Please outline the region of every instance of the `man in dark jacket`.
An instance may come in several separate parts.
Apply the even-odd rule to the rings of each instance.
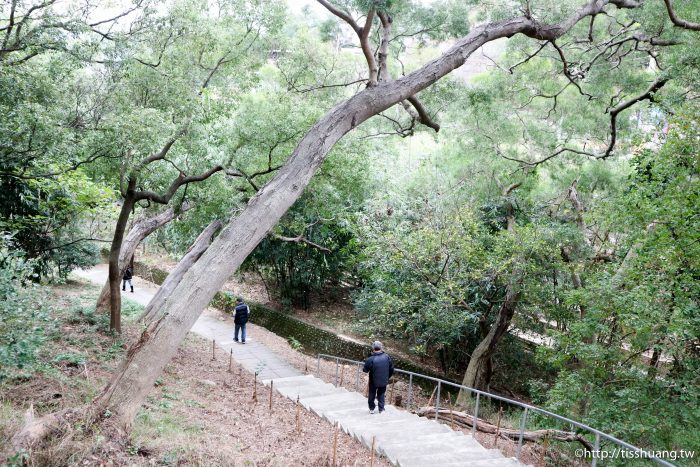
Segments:
[[[134,291],[132,280],[133,276],[132,268],[128,266],[124,273],[123,278],[123,284],[122,291],[125,291],[127,282],[129,284],[131,291],[132,294]]]
[[[369,387],[368,402],[370,414],[375,414],[375,400],[377,398],[379,413],[384,412],[385,402],[385,394],[389,379],[394,374],[394,367],[393,362],[389,355],[383,352],[383,346],[381,342],[375,341],[372,346],[373,352],[371,356],[365,361],[363,371],[369,374]]]
[[[235,342],[239,342],[239,330],[241,333],[241,340],[242,344],[246,344],[246,324],[249,318],[250,312],[248,305],[243,302],[242,298],[236,298],[236,304],[234,318],[235,329],[234,340]]]

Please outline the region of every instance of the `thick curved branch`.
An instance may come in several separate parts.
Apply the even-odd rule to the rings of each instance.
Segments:
[[[673,5],[672,0],[664,0],[665,5],[668,12],[669,17],[674,25],[681,28],[696,31],[700,31],[700,23],[695,23],[687,21],[678,17],[675,12]]]
[[[388,48],[390,40],[391,30],[393,19],[385,12],[379,10],[378,15],[382,26],[381,31],[380,45],[378,50],[379,72],[378,79],[380,82],[389,79],[388,64]]]
[[[375,9],[372,8],[368,11],[366,20],[359,36],[361,48],[368,65],[369,71],[368,86],[375,86],[378,82],[379,68],[370,44],[369,41],[369,35],[371,31],[373,22],[375,15]]]
[[[161,204],[168,204],[177,191],[181,186],[196,182],[204,181],[217,172],[224,170],[222,166],[218,165],[199,175],[187,176],[180,174],[171,184],[168,190],[165,194],[161,195],[151,191],[140,191],[135,193],[135,202],[146,200]]]
[[[655,93],[661,89],[669,80],[666,78],[659,77],[653,81],[647,90],[640,94],[620,103],[616,106],[609,110],[611,122],[611,134],[609,144],[603,155],[598,158],[605,159],[611,155],[615,147],[617,136],[617,126],[616,121],[619,114],[642,100],[648,100],[653,101]]]
[[[407,99],[413,106],[417,112],[419,119],[419,123],[420,123],[433,129],[437,132],[440,130],[440,126],[435,122],[432,119],[425,109],[416,96],[412,96]]]
[[[325,0],[317,0],[318,2],[334,15],[346,22],[356,32],[358,36],[362,34],[362,28],[356,22],[349,13],[341,10],[333,5],[329,2]]]

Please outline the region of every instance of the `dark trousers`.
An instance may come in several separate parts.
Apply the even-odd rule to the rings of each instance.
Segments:
[[[383,413],[385,406],[385,398],[386,386],[379,386],[381,387],[374,386],[374,384],[370,382],[369,386],[368,403],[370,411],[375,409],[375,399],[377,399],[379,411]]]
[[[242,342],[246,342],[246,323],[235,323],[234,330],[234,340],[237,341],[239,340],[239,331],[240,331]]]

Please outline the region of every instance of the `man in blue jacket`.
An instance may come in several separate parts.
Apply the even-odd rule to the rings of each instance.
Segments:
[[[385,404],[385,394],[389,379],[394,374],[394,367],[393,362],[389,355],[383,352],[383,346],[381,342],[375,341],[372,346],[373,352],[371,356],[365,361],[363,371],[369,374],[369,387],[368,402],[370,414],[375,414],[375,400],[377,398],[379,413],[384,412]]]
[[[239,343],[239,330],[241,333],[241,340],[242,344],[246,344],[246,324],[249,318],[250,312],[248,305],[243,302],[242,298],[238,297],[236,300],[236,304],[234,318],[235,329],[234,332],[234,341]]]

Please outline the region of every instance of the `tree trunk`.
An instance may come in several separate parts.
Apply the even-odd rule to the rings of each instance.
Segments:
[[[497,318],[486,337],[481,341],[472,354],[463,380],[462,385],[472,388],[487,391],[490,380],[490,362],[498,344],[507,331],[519,301],[520,291],[521,274],[517,269],[512,275],[511,282],[508,286],[505,299],[498,312]],[[464,404],[467,400],[470,393],[465,391],[460,391],[457,401],[458,406]]]
[[[520,295],[520,287],[522,280],[522,273],[517,258],[506,290],[506,295],[504,301],[499,309],[495,322],[491,327],[489,331],[472,353],[462,384],[471,388],[487,391],[493,371],[492,358],[501,339],[507,331],[519,301]],[[502,194],[505,198],[506,204],[507,230],[512,234],[515,229],[515,212],[511,193],[522,184],[515,183],[502,189]],[[460,391],[457,401],[457,405],[463,405],[469,397],[470,393],[465,391]]]
[[[121,299],[119,286],[122,278],[120,273],[119,262],[122,244],[127,223],[135,202],[135,192],[136,178],[133,177],[129,179],[126,193],[115,228],[113,239],[111,246],[109,258],[109,270],[108,279],[110,294],[109,298],[110,310],[110,330],[117,333],[121,333]]]
[[[149,235],[159,228],[166,224],[193,207],[192,203],[186,203],[178,210],[172,207],[155,216],[137,221],[122,242],[118,262],[118,284],[126,269],[130,264],[133,268],[133,260],[134,254],[139,244]],[[108,280],[103,287],[97,302],[96,308],[98,312],[108,312],[110,305],[110,281]]]
[[[629,270],[638,256],[640,251],[643,247],[646,239],[640,239],[637,243],[633,244],[631,248],[628,251],[616,272],[611,280],[611,284],[614,288],[621,289],[624,285],[624,280],[628,270]],[[646,235],[653,233],[656,229],[658,221],[654,221],[647,226],[646,231]]]
[[[210,245],[216,232],[220,230],[222,226],[221,222],[217,220],[209,224],[200,234],[177,265],[174,270],[170,272],[154,297],[148,304],[139,320],[141,322],[149,323],[157,317],[157,311],[162,309],[163,303],[172,293],[175,288],[181,281],[184,275],[190,268],[202,255]]]
[[[416,94],[463,64],[474,51],[488,42],[520,33],[539,39],[552,40],[566,33],[582,18],[600,12],[605,5],[601,2],[586,4],[559,25],[543,25],[530,18],[519,17],[476,27],[444,54],[415,71],[397,80],[369,87],[331,109],[308,131],[277,175],[252,198],[242,213],[225,227],[209,248],[184,276],[181,282],[164,302],[161,310],[157,310],[159,317],[145,328],[137,342],[131,346],[125,359],[107,386],[91,405],[88,422],[100,422],[122,429],[127,429],[164,367],[172,358],[187,333],[214,295],[299,197],[331,149],[340,138],[367,119]]]

